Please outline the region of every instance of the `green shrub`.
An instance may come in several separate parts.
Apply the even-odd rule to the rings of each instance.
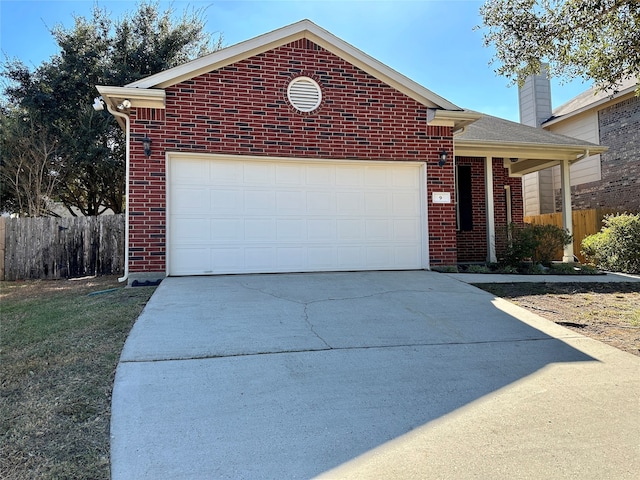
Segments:
[[[540,225],[526,224],[522,225],[510,224],[509,229],[510,243],[502,259],[502,263],[509,266],[519,266],[523,261],[530,260],[535,264],[550,265],[556,252],[571,242],[572,237],[567,230],[553,225]]]
[[[640,273],[640,214],[621,214],[608,216],[603,220],[604,226],[600,232],[585,238],[582,243],[582,252],[588,262],[605,270],[629,273]]]
[[[470,265],[467,269],[467,273],[491,273],[491,269],[488,266],[484,265]]]

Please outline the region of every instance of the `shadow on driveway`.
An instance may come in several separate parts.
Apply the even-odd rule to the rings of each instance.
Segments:
[[[567,432],[548,428],[548,421],[573,421],[553,406],[570,398],[576,407],[592,411],[591,397],[609,389],[606,382],[629,383],[624,379],[614,379],[587,350],[569,345],[587,339],[494,299],[491,295],[438,273],[415,271],[165,278],[138,320],[124,348],[114,387],[112,423],[112,475],[114,479],[209,478],[309,478],[326,473],[328,477],[426,478],[425,475],[465,478],[452,467],[469,468],[468,462],[495,474],[491,461],[484,468],[478,459],[505,453],[507,436],[536,445],[538,462],[527,460],[539,474],[559,474],[558,454],[550,461],[549,441],[563,443]],[[442,421],[454,412],[478,405],[479,426],[471,413],[458,429],[442,429]],[[509,473],[534,454],[529,448],[502,460]],[[584,392],[575,375],[593,376],[594,390]],[[563,465],[584,463],[582,457],[568,453]],[[497,421],[493,434],[502,440],[491,445],[491,432],[479,433]],[[623,434],[619,441],[634,443]],[[618,417],[604,418],[608,425]]]

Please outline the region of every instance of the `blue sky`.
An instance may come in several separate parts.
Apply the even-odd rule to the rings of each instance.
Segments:
[[[207,30],[222,33],[227,46],[307,18],[361,50],[459,106],[518,121],[517,91],[504,77],[497,77],[489,64],[492,54],[492,49],[483,47],[482,32],[472,30],[481,21],[478,11],[483,2],[472,0],[262,0],[189,0],[160,1],[162,10],[172,4],[176,12],[181,13],[186,7],[205,8]],[[30,66],[36,66],[59,51],[48,29],[58,24],[73,26],[73,15],[89,17],[94,0],[45,1],[27,0],[0,0],[0,46],[3,56],[17,57]],[[553,105],[558,107],[590,86],[579,80],[563,85],[554,80],[552,84]],[[135,9],[136,2],[125,0],[98,0],[98,4],[116,17]]]

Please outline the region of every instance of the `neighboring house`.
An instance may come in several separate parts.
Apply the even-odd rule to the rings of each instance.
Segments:
[[[554,164],[568,165],[596,145],[462,109],[351,46],[307,19],[127,85],[97,87],[103,100],[127,134],[128,226],[128,280],[177,275],[403,269],[424,269],[461,262],[495,260],[505,246],[507,221],[522,222],[522,200],[519,175]]]
[[[609,147],[607,152],[588,156],[571,166],[571,195],[573,208],[579,210],[599,208],[609,208],[621,210],[640,210],[640,97],[635,96],[636,79],[629,79],[620,83],[616,92],[599,92],[592,88],[552,111],[549,79],[545,74],[528,79],[520,93],[520,108],[521,122],[527,125],[538,126],[548,131],[565,135]],[[560,211],[561,207],[560,182],[560,169],[555,167],[523,176],[525,215],[535,215]]]

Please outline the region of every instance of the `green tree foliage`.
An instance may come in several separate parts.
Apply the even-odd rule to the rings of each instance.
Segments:
[[[640,273],[640,214],[619,214],[621,215],[608,216],[603,220],[604,226],[600,232],[585,238],[582,242],[582,252],[589,262],[605,270],[629,273]]]
[[[92,107],[93,99],[97,94],[95,85],[110,85],[121,86],[203,55],[221,47],[222,37],[213,38],[204,30],[203,9],[186,11],[178,19],[171,9],[161,12],[158,3],[143,1],[136,10],[120,19],[113,20],[107,11],[96,6],[90,19],[76,16],[74,26],[68,29],[58,26],[51,32],[60,49],[59,53],[33,70],[17,59],[5,61],[2,67],[2,75],[7,80],[2,104],[15,106],[39,130],[45,129],[56,139],[58,160],[58,184],[52,196],[63,203],[73,215],[72,206],[85,215],[98,215],[108,208],[119,214],[123,211],[125,186],[124,135],[109,112],[95,112]]]
[[[484,38],[485,46],[493,46],[497,50],[493,60],[499,64],[496,72],[516,82],[524,81],[527,76],[541,73],[541,62],[548,62],[550,76],[561,78],[592,78],[600,89],[616,88],[616,83],[623,79],[635,77],[640,79],[640,1],[636,0],[487,0],[480,9],[485,31]],[[640,83],[636,92],[640,94]]]

